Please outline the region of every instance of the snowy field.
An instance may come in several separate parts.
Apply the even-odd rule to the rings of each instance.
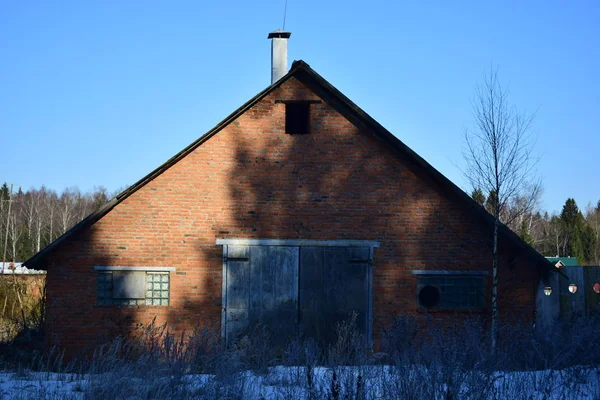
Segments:
[[[424,368],[416,367],[365,366],[361,367],[312,368],[300,367],[271,367],[262,374],[248,371],[224,376],[184,374],[176,376],[161,376],[154,371],[147,371],[146,377],[138,372],[129,373],[119,370],[113,373],[94,374],[50,373],[22,371],[0,373],[0,399],[163,399],[167,398],[196,399],[336,399],[516,399],[546,400],[557,399],[600,399],[600,368],[573,368],[557,371],[535,371],[529,372],[448,374],[432,373]]]

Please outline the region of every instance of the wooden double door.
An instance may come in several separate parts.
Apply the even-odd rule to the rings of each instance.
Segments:
[[[254,329],[267,330],[273,343],[283,345],[291,339],[299,336],[313,338],[323,343],[329,343],[336,340],[336,326],[355,314],[355,328],[370,341],[370,318],[372,247],[319,246],[225,245],[224,250],[223,316],[223,331],[226,341],[230,342],[240,335],[252,333]]]

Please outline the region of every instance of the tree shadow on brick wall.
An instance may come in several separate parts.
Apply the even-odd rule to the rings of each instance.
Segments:
[[[200,274],[192,268],[179,267],[170,275],[171,293],[170,306],[103,304],[99,298],[100,288],[99,272],[93,269],[97,266],[174,266],[161,261],[151,261],[161,255],[148,251],[147,260],[141,260],[129,252],[126,245],[119,245],[127,238],[121,238],[122,230],[110,231],[115,240],[107,239],[107,230],[95,224],[71,238],[54,254],[49,257],[47,280],[47,297],[45,331],[45,345],[48,350],[55,349],[65,352],[66,358],[90,356],[98,346],[107,344],[117,338],[137,337],[154,335],[164,327],[171,333],[191,332],[198,323],[217,323],[210,312],[220,308],[220,297],[200,296],[202,301],[197,302],[188,297],[189,293],[209,291],[215,281],[221,281],[204,267]],[[215,261],[201,252],[188,264],[206,266]],[[220,254],[216,254],[217,262],[220,263]],[[195,274],[186,276],[192,270]],[[155,328],[155,333],[147,330]]]
[[[113,265],[111,255],[98,245],[95,230],[93,226],[72,239],[62,247],[60,252],[50,255],[47,266],[46,299],[44,332],[46,349],[64,351],[67,358],[91,353],[96,346],[106,343],[116,336],[122,334],[132,317],[118,309],[111,310],[109,306],[98,306],[97,301],[97,274],[92,267],[97,265],[108,266]]]
[[[218,226],[219,237],[259,238],[264,239],[375,240],[381,242],[381,247],[375,250],[375,264],[373,270],[373,304],[375,328],[389,325],[394,315],[405,312],[440,319],[450,319],[456,322],[475,318],[485,323],[489,322],[491,297],[492,227],[478,218],[460,198],[444,189],[419,167],[371,133],[351,124],[326,102],[311,105],[311,134],[285,134],[285,105],[273,102],[281,94],[274,93],[270,101],[264,100],[231,128],[235,164],[228,174],[228,185],[232,226]],[[417,306],[417,279],[410,271],[414,269],[459,270],[479,270],[483,268],[490,272],[485,286],[485,305],[483,310],[425,315]],[[500,245],[501,273],[499,304],[503,320],[514,322],[532,321],[538,269],[527,267],[519,257],[523,250],[504,240]],[[302,94],[301,99],[322,100],[310,94]],[[265,118],[276,118],[276,125],[265,123]],[[253,130],[258,125],[262,130]]]
[[[480,232],[488,230],[474,220],[459,206],[416,166],[373,135],[350,123],[325,102],[311,105],[311,134],[286,135],[284,125],[284,105],[275,103],[276,95],[264,100],[230,126],[226,134],[230,136],[234,165],[227,172],[227,189],[229,193],[228,220],[214,226],[215,237],[228,238],[337,240],[343,239],[380,241],[382,247],[375,249],[375,264],[373,270],[373,304],[374,332],[377,337],[381,327],[390,326],[395,315],[403,313],[418,313],[416,301],[416,277],[411,273],[411,269],[481,269],[482,263],[489,263],[489,254],[484,250],[492,241]],[[274,124],[265,123],[267,116],[275,117],[279,122]]]

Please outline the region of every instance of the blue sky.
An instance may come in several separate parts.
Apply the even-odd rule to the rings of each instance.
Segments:
[[[44,185],[59,190],[72,185],[88,190],[100,184],[112,191],[137,181],[213,126],[270,83],[270,43],[266,37],[269,31],[281,28],[285,0],[202,2],[103,1],[99,2],[33,2],[0,0],[0,147],[2,154],[0,180],[17,183],[26,188]],[[476,84],[491,64],[497,66],[502,83],[510,86],[512,102],[521,109],[538,112],[532,130],[537,136],[538,171],[544,182],[543,208],[558,212],[567,197],[574,197],[581,208],[600,199],[599,163],[600,145],[600,2],[538,2],[433,2],[289,0],[286,28],[291,31],[289,59],[302,59],[460,187],[470,189],[460,170],[465,127],[472,124],[470,104]]]

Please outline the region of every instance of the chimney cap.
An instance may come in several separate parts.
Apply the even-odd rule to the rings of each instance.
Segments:
[[[281,30],[276,30],[268,34],[268,39],[278,38],[282,38],[286,39],[290,38],[291,34],[292,33],[287,31]]]

